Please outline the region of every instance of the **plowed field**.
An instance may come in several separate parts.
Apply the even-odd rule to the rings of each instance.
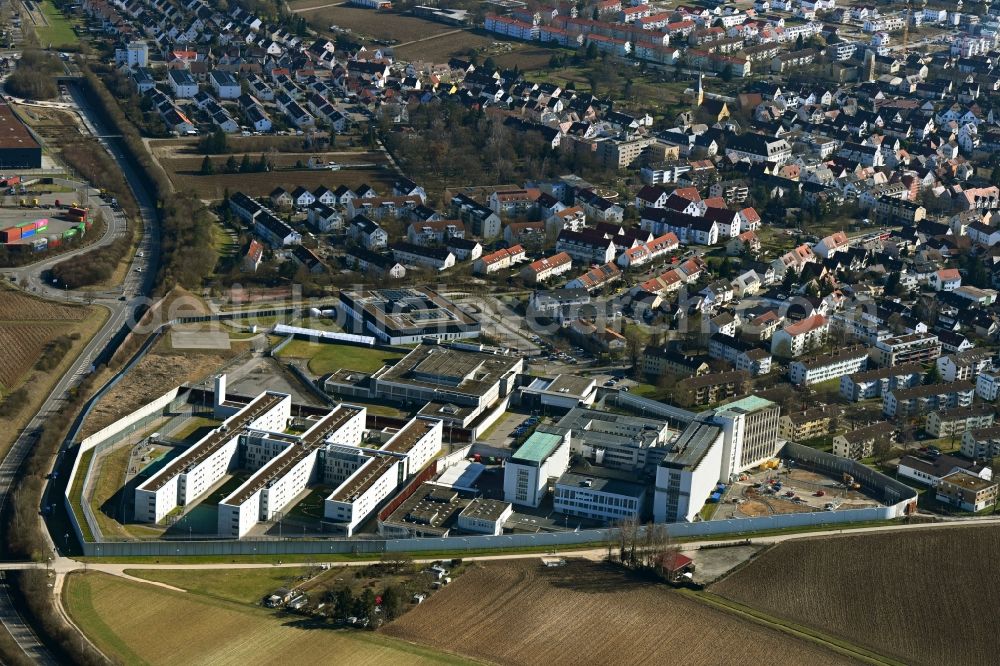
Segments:
[[[545,568],[534,559],[480,564],[402,618],[382,629],[389,635],[495,663],[508,664],[684,664],[689,666],[740,663],[823,664],[845,663],[840,656],[693,601],[660,584],[637,580],[614,566],[572,561],[564,567]]]

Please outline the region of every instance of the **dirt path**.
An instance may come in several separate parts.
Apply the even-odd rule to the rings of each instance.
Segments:
[[[463,28],[446,32],[398,44],[393,45],[393,48],[396,49],[419,43],[424,42],[459,33],[464,32]]]
[[[294,9],[291,10],[292,13],[303,13],[327,8],[341,6],[349,4],[349,2],[339,2],[321,5],[302,8]]]

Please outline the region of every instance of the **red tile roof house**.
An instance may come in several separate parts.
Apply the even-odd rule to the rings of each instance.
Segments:
[[[952,269],[942,269],[935,272],[931,278],[931,284],[936,291],[953,291],[961,286],[962,279],[958,269],[950,268]]]

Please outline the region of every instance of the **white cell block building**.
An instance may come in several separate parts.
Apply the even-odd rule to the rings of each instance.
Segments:
[[[360,446],[364,432],[366,409],[341,404],[309,427],[300,437],[278,437],[265,433],[248,433],[244,438],[244,453],[248,467],[254,468],[260,462],[257,472],[232,493],[220,502],[218,512],[218,531],[220,535],[242,538],[260,521],[271,521],[288,506],[290,502],[322,476],[322,464],[326,459],[318,455],[325,444]],[[259,457],[250,462],[250,456],[259,453]],[[272,452],[276,453],[264,462],[264,457]]]
[[[135,492],[135,519],[140,522],[160,522],[174,509],[195,501],[228,473],[236,464],[240,434],[247,428],[282,432],[290,416],[291,398],[288,394],[264,392],[247,405],[238,409],[218,427],[138,487]]]

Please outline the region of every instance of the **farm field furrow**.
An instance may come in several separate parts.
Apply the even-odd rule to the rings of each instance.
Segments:
[[[1000,568],[995,559],[1000,536],[1000,526],[979,526],[955,529],[899,532],[816,540],[789,541],[775,547],[708,590],[773,616],[811,627],[910,664],[964,664],[981,662],[985,656],[1000,653],[1000,637],[997,633],[994,610],[1000,591]]]
[[[663,585],[634,578],[615,566],[571,561],[564,567],[545,568],[535,559],[477,565],[444,590],[381,631],[389,635],[501,664],[608,664],[675,663],[695,666],[733,663],[850,664],[836,653],[718,611],[686,598]]]
[[[14,387],[23,375],[31,369],[49,342],[65,331],[65,324],[15,324],[7,322],[0,322],[0,387]]]

